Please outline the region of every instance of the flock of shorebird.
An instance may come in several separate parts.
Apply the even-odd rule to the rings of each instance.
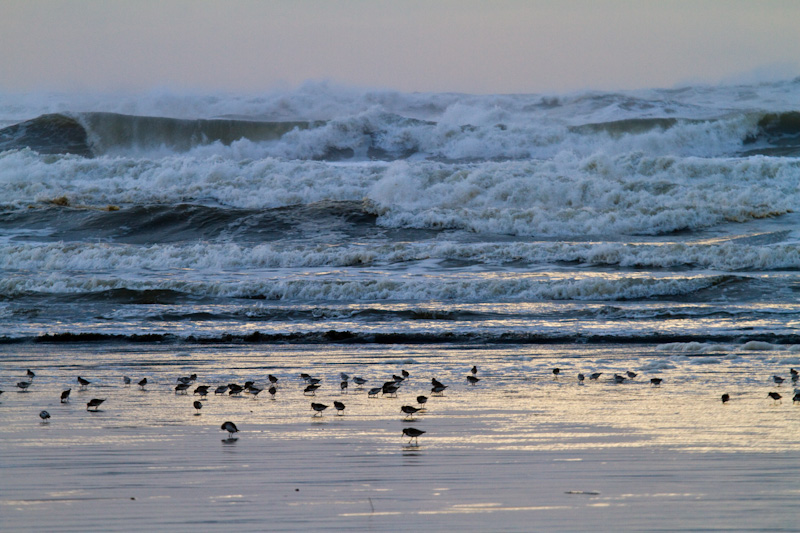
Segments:
[[[402,370],[400,375],[394,375],[380,386],[368,389],[368,397],[397,397],[397,393],[410,375],[406,370]],[[212,392],[217,395],[239,396],[245,392],[255,398],[263,389],[257,386],[255,381],[248,381],[241,385],[233,383],[216,386]],[[188,394],[190,388],[194,386],[193,395],[205,399],[211,390],[212,385],[196,385],[197,374],[178,377],[174,389],[175,394]],[[404,404],[400,409],[405,416],[403,420],[412,421],[415,414],[426,411],[427,396],[421,395],[416,397],[417,406]],[[304,383],[303,395],[313,397],[323,381],[303,372],[300,376]],[[419,446],[418,439],[425,431],[412,427],[407,427],[402,429],[402,434],[409,438],[408,446]],[[235,434],[240,431],[233,421],[225,421],[219,429],[228,432],[227,442],[236,441]],[[435,378],[431,378],[430,396],[442,396],[448,387]],[[16,385],[20,392],[27,392],[32,384],[36,374],[29,368],[26,373],[27,381],[20,381]],[[279,378],[270,374],[266,377],[269,382],[268,393],[275,400]],[[637,377],[636,372],[628,371],[624,375],[616,373],[612,377],[614,383],[622,383]],[[347,394],[351,380],[350,375],[341,372],[339,388],[342,394]],[[107,400],[93,397],[87,404],[87,411],[99,413],[99,407]],[[476,385],[480,380],[477,367],[473,366],[465,378],[470,385]],[[311,408],[314,412],[314,417],[320,416],[330,406],[317,402],[311,402]],[[81,390],[87,390],[92,382],[78,375],[76,382]],[[346,407],[342,401],[336,400],[333,405],[339,416],[343,415]],[[353,376],[352,381],[356,386],[356,390],[361,390],[368,380]],[[65,389],[60,396],[60,403],[69,403],[72,389]],[[767,394],[775,403],[781,403],[782,394],[773,391]],[[38,414],[44,424],[52,417],[47,410],[43,410]],[[790,378],[793,383],[797,382],[800,374],[796,369],[790,368]],[[777,385],[781,385],[786,379],[774,374],[770,379]],[[651,385],[657,387],[663,383],[662,378],[655,377],[650,379]],[[201,401],[195,400],[192,404],[198,415],[203,406]],[[604,373],[596,372],[588,375],[589,380],[597,381]],[[148,383],[147,378],[143,378],[136,383],[143,391]],[[794,389],[793,403],[800,402],[800,389]],[[561,372],[559,368],[552,369],[553,379],[558,379]],[[587,376],[580,372],[577,376],[579,384],[583,384]],[[129,386],[133,383],[129,376],[123,376],[123,384]],[[726,393],[721,396],[722,403],[730,402],[730,394]],[[0,396],[5,391],[0,390]]]
[[[201,398],[192,402],[197,415],[203,407],[203,401],[212,390],[212,385],[197,385],[197,374],[187,376],[177,377],[174,393],[188,395],[190,389],[194,387],[192,394]],[[371,399],[379,396],[396,398],[398,392],[411,374],[403,369],[399,375],[394,375],[380,386],[368,389],[367,394]],[[264,390],[257,386],[255,381],[247,381],[242,385],[231,383],[220,385],[213,388],[213,395],[240,396],[245,393],[255,398]],[[415,414],[426,411],[428,396],[418,394],[415,405],[402,405],[400,411],[405,415],[403,421],[412,421]],[[313,397],[321,385],[322,380],[303,372],[300,377],[303,381],[303,395]],[[401,434],[409,438],[408,446],[419,447],[419,436],[427,432],[413,427],[404,427]],[[236,440],[235,434],[240,431],[233,421],[225,421],[219,429],[228,432],[228,438],[223,442],[231,442]],[[37,374],[29,368],[26,373],[27,381],[20,381],[16,385],[20,392],[28,392]],[[442,396],[448,386],[435,378],[431,378],[430,396]],[[267,377],[269,384],[267,391],[273,400],[276,396],[279,378],[269,373]],[[340,378],[339,388],[342,394],[347,394],[351,381],[350,376],[342,371]],[[87,411],[99,413],[99,407],[107,400],[104,398],[92,398],[87,404]],[[311,401],[311,408],[314,412],[313,417],[321,416],[330,405]],[[477,367],[473,366],[466,378],[471,385],[477,384],[480,380]],[[87,390],[92,382],[79,375],[76,381],[81,391]],[[336,399],[333,404],[338,416],[342,416],[346,408],[344,402]],[[362,390],[368,380],[360,377],[352,377],[356,390]],[[60,396],[60,403],[69,403],[72,389],[63,390]],[[48,423],[51,417],[48,411],[43,410],[38,414],[43,423]],[[135,383],[144,391],[148,381],[146,377]],[[129,387],[133,382],[129,376],[122,376],[123,384]]]

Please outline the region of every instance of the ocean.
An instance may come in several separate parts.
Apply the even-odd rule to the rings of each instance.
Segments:
[[[780,83],[622,92],[586,92],[564,95],[509,95],[415,94],[348,90],[315,83],[287,92],[256,96],[150,94],[137,97],[0,97],[0,326],[4,343],[142,339],[179,344],[203,342],[498,343],[762,342],[797,344],[798,196],[800,173],[800,79]]]
[[[173,93],[0,95],[0,451],[6,483],[0,483],[0,529],[7,531],[205,530],[236,526],[277,531],[384,531],[388,519],[397,531],[776,531],[796,528],[797,412],[792,398],[800,360],[800,83],[799,79],[771,83],[539,95],[427,94],[345,88],[319,82],[262,94]],[[262,393],[197,395],[199,384],[214,388],[249,381]],[[423,412],[406,418],[401,405],[421,406],[418,395],[429,397]],[[317,416],[309,402],[346,402]],[[386,383],[403,382],[396,394],[367,392]],[[219,429],[226,420],[239,426],[236,441]],[[320,390],[308,392],[303,373],[321,380]],[[425,432],[413,443],[401,430],[412,426]],[[178,377],[191,380],[190,395],[175,389]],[[106,400],[96,413],[83,407],[93,398]],[[432,391],[433,378],[447,384],[444,394]]]

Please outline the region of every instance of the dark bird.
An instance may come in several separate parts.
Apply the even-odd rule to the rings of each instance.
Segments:
[[[85,379],[78,375],[77,380],[77,381],[80,386],[80,390],[85,390],[91,382],[90,381]]]
[[[235,396],[241,394],[241,393],[244,389],[243,387],[235,383],[232,383],[228,384],[228,392],[229,396]]]
[[[377,397],[377,395],[383,391],[382,387],[373,387],[375,388],[371,388],[368,392],[368,397]]]
[[[309,374],[305,373],[301,373],[300,376],[303,380],[308,381],[311,377]]]
[[[723,404],[727,403],[730,399],[730,397],[728,393],[724,393],[721,397],[721,400]]]
[[[622,383],[624,382],[626,378],[618,374],[616,374],[615,373],[614,378],[615,383]]]
[[[600,372],[595,372],[590,375],[590,380],[596,380],[604,373]]]
[[[29,380],[30,381],[34,380],[35,374],[31,369],[27,369],[26,375]],[[46,411],[42,411],[45,413],[46,413]]]
[[[772,398],[775,402],[782,403],[781,400],[782,396],[779,393],[775,392],[769,392],[768,395],[768,397]]]
[[[207,396],[210,386],[206,385],[203,385],[196,387],[194,391],[193,390],[193,395],[200,395],[202,399],[203,398]]]
[[[557,380],[559,373],[560,375],[560,369],[558,368],[554,368],[552,371],[555,380],[556,378]]]
[[[659,378],[655,377],[650,379],[650,383],[655,386],[659,386],[662,382],[662,378]]]
[[[323,411],[329,407],[326,404],[316,403],[311,402],[311,407],[315,412],[316,413],[312,416],[317,416],[317,415],[321,416]]]
[[[772,376],[772,381],[778,385],[780,385],[785,380],[782,377],[775,375]]]
[[[263,390],[257,387],[253,386],[251,386],[249,390],[249,392],[253,397],[253,399],[257,399],[258,394]]]
[[[254,386],[255,384],[255,382],[251,380],[247,381],[246,381],[243,387],[245,390],[249,392],[250,388]]]
[[[227,421],[221,425],[220,429],[228,432],[228,437],[230,441],[234,438],[234,434],[239,431],[237,427],[232,421]]]
[[[87,404],[87,411],[94,407],[94,411],[97,411],[99,407],[105,400],[106,399],[98,399],[94,398],[96,399],[91,399]]]
[[[278,378],[271,374],[268,375],[268,379],[273,385],[278,383]]]
[[[359,387],[364,385],[368,380],[365,379],[360,377],[354,377],[353,380],[354,384],[355,382]]]
[[[346,405],[342,402],[338,401],[334,401],[333,403],[338,415],[343,415],[344,410]]]
[[[447,387],[446,385],[440,384],[438,385],[434,385],[431,389],[431,394],[439,396],[443,395],[444,391]]]
[[[393,375],[392,378],[393,381],[397,383],[400,383],[405,380],[405,377],[396,375]]]
[[[276,387],[275,386],[271,386],[268,390],[268,392],[271,396],[271,399],[275,399],[275,395],[277,391]]]
[[[308,381],[309,384],[313,385],[317,385],[321,383],[322,380],[323,379],[310,377],[307,381]]]
[[[634,379],[637,375],[638,374],[632,371],[627,371],[626,374],[629,377],[627,378]]]
[[[189,382],[185,383],[183,382],[179,382],[174,389],[176,394],[188,394],[188,388],[190,387],[190,383]]]
[[[793,397],[793,404],[799,402],[800,402],[800,392],[796,393],[795,394]]]
[[[63,403],[68,403],[69,401],[69,397],[72,389],[68,389],[63,391],[62,392],[60,396],[60,402]]]
[[[402,374],[403,378],[408,378],[410,375],[410,373],[404,369],[401,370],[401,376]]]
[[[22,390],[19,392],[27,392],[27,390],[31,384],[30,382],[19,382],[15,385]]]
[[[145,390],[145,385],[148,383],[147,378],[143,378],[138,382],[138,386],[139,386],[141,390]]]
[[[131,378],[128,376],[123,376],[123,381],[124,385],[130,385],[131,383]]]
[[[797,381],[800,376],[800,374],[796,369],[792,368],[790,368],[790,373],[792,381]]]
[[[470,371],[473,375],[476,375],[478,371],[477,366],[473,366]]]
[[[415,413],[417,413],[421,409],[411,406],[406,405],[401,407],[401,411],[406,414],[406,419],[411,419]]]
[[[431,382],[432,387],[442,386],[443,384],[435,378],[433,378],[432,377]]]
[[[315,392],[319,387],[319,385],[315,384],[310,384],[304,388],[304,390],[303,394],[309,396],[315,396]]]
[[[196,414],[200,415],[200,410],[202,409],[203,405],[201,401],[194,400],[193,405],[196,410]]]
[[[424,408],[424,406],[428,400],[428,399],[426,396],[422,395],[418,396],[417,396],[416,400],[419,405],[423,407],[420,408]]]
[[[342,381],[340,384],[340,388],[342,392],[342,393],[346,394],[347,393],[348,385],[348,381]]]
[[[216,388],[214,394],[217,395],[224,394],[228,389],[228,385],[221,385]]]
[[[381,388],[383,395],[387,395],[391,397],[396,397],[400,385],[395,382],[386,382]]]
[[[349,375],[344,372],[341,372],[340,375],[341,380],[343,381],[347,381],[350,379]]]
[[[466,378],[469,383],[474,386],[476,383],[480,381],[480,379],[473,375],[468,375]]]
[[[585,379],[585,375],[583,373],[579,373],[577,377],[579,383],[583,383]]]
[[[39,416],[42,420],[46,424],[51,417],[51,416],[46,410],[42,410],[39,414]]]
[[[412,441],[415,441],[415,445],[418,446],[418,437],[427,432],[411,427],[409,427],[402,430],[403,435],[410,437],[409,444],[410,446]]]

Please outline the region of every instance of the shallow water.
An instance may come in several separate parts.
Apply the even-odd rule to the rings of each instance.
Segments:
[[[788,368],[797,358],[790,349],[732,350],[726,353],[682,353],[674,346],[482,346],[220,345],[181,347],[159,345],[87,344],[66,346],[6,345],[0,347],[2,381],[0,454],[5,468],[0,491],[2,530],[123,531],[131,528],[187,530],[233,526],[282,531],[325,530],[379,531],[389,522],[398,530],[522,531],[539,530],[580,531],[768,531],[794,528],[798,484],[794,473],[800,454],[795,432],[800,408],[792,405]],[[193,372],[203,384],[265,382],[268,372],[280,377],[275,401],[264,391],[256,399],[209,395],[198,416],[191,405],[197,397],[174,394],[175,378]],[[403,368],[411,374],[396,398],[368,398],[366,390],[339,391],[339,371],[369,379],[365,387],[380,385]],[[406,422],[399,409],[430,389],[431,376],[449,385],[444,396],[429,398],[427,411]],[[343,417],[330,408],[320,417],[312,417],[311,400],[329,404],[335,399],[347,404]],[[315,397],[303,396],[301,371],[324,379]],[[37,373],[29,392],[19,393],[13,383],[24,379],[26,364]],[[400,432],[407,425],[426,431],[415,447]],[[147,390],[122,385],[122,375],[148,378]],[[234,443],[218,427],[228,419],[241,428]],[[616,385],[608,377],[630,369],[639,373],[635,379]],[[87,413],[84,403],[94,397],[107,399],[98,413]],[[578,384],[576,373],[604,372],[600,379]],[[464,378],[475,363],[481,382],[471,387]],[[77,390],[77,374],[93,381],[86,392]],[[59,392],[71,386],[71,403],[59,404]],[[780,405],[767,398],[768,391],[780,391],[784,397]],[[36,414],[46,408],[53,417],[44,425]],[[775,373],[788,379],[778,387],[770,379]],[[648,383],[653,375],[665,379],[659,388]],[[732,394],[729,404],[719,402],[722,391]]]

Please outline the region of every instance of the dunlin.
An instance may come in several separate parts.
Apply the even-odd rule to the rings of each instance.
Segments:
[[[410,446],[412,441],[415,441],[415,445],[418,446],[418,437],[427,432],[411,427],[409,427],[402,430],[403,435],[410,437],[409,444]]]
[[[231,440],[234,438],[234,434],[239,431],[237,427],[232,421],[227,421],[222,424],[220,429],[228,432],[228,439]]]
[[[95,412],[98,411],[99,406],[106,400],[104,399],[98,399],[94,398],[96,399],[91,399],[87,404],[87,410],[89,410],[93,407]]]
[[[312,416],[321,416],[323,411],[328,408],[328,406],[324,404],[311,402],[311,407],[315,412],[316,413]]]

